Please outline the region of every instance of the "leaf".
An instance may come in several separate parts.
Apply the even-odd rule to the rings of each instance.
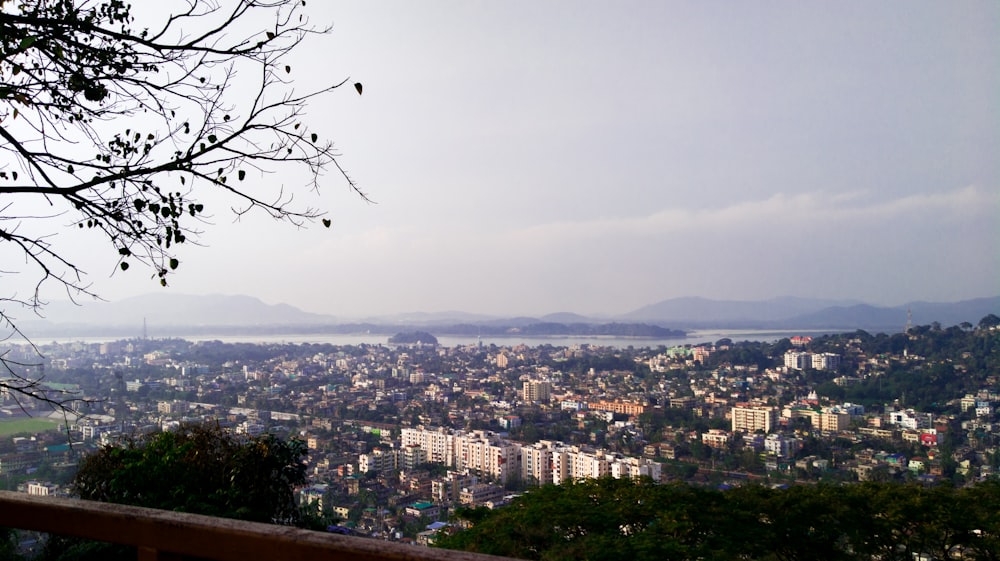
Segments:
[[[130,250],[125,247],[123,247],[118,250],[120,255],[127,256],[131,254]]]
[[[317,133],[312,133],[311,138],[312,142],[314,143],[317,141],[318,137]]]
[[[25,36],[21,41],[19,45],[19,50],[24,50],[30,47],[38,38],[34,36]]]
[[[171,258],[169,261],[169,265],[170,269],[175,270],[179,265],[179,260],[176,258]]]
[[[290,65],[286,65],[285,68],[286,73],[290,73],[291,68]]]
[[[243,181],[245,177],[246,173],[244,170],[239,170],[238,173],[238,180]]]
[[[128,263],[123,261],[123,262],[120,263],[120,269],[123,271],[127,270],[129,268],[129,264]]]
[[[214,143],[218,140],[217,139],[216,135],[212,134],[210,134],[211,135],[208,135],[207,139],[210,143]]]
[[[67,171],[68,173],[73,174],[74,172],[74,167],[71,163],[69,166],[68,164]]]
[[[322,222],[324,226],[324,227],[329,228],[331,225],[331,220],[326,218],[324,218],[323,220],[322,218]]]
[[[269,40],[271,40],[275,38],[275,34],[272,32],[268,31],[267,33],[266,31],[266,35]]]
[[[354,86],[358,94],[361,95],[362,93],[363,86],[362,85],[360,82],[358,82],[354,84]]]

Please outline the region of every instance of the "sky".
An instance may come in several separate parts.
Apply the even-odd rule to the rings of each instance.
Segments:
[[[296,87],[304,90],[343,80],[363,83],[363,95],[346,86],[308,107],[309,126],[335,141],[345,168],[375,203],[360,200],[331,172],[318,199],[334,226],[299,229],[255,216],[235,222],[221,208],[196,247],[181,248],[182,267],[167,290],[181,294],[242,294],[341,317],[457,310],[498,315],[619,314],[674,297],[751,300],[793,296],[896,305],[915,300],[950,302],[1000,293],[1000,2],[833,2],[507,1],[310,1],[306,11],[314,24],[333,26],[330,34],[308,40],[292,62]],[[81,258],[94,290],[109,300],[163,290],[142,271],[112,274],[116,256],[86,250]]]

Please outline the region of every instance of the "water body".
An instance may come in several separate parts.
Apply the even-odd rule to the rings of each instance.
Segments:
[[[505,337],[437,336],[439,344],[446,347],[454,347],[481,344],[508,347],[523,345],[531,347],[545,345],[568,347],[584,345],[620,348],[634,348],[663,346],[670,347],[688,344],[694,345],[715,342],[726,337],[736,342],[748,341],[771,342],[794,336],[817,336],[825,334],[843,332],[843,330],[803,329],[805,330],[692,330],[687,337],[675,338],[594,337],[574,336],[535,337],[513,336]],[[367,344],[372,345],[387,345],[389,336],[382,334],[358,333],[354,334],[291,334],[269,335],[219,335],[203,334],[171,337],[194,341],[219,341],[231,343],[288,344],[328,344],[341,346]],[[52,342],[65,343],[77,342],[96,343],[112,341],[120,338],[83,338],[56,339]]]

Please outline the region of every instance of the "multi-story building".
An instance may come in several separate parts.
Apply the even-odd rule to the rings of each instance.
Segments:
[[[550,401],[552,386],[551,382],[547,381],[531,380],[524,380],[522,390],[522,397],[525,402],[539,402],[546,403]]]
[[[450,466],[455,466],[455,444],[456,434],[451,430],[440,428],[434,431],[420,428],[404,428],[401,432],[401,443],[403,447],[417,445],[427,453],[427,462],[438,463]]]
[[[798,351],[789,351],[784,354],[784,366],[789,369],[802,370],[812,366],[810,353]]]
[[[815,428],[827,432],[833,432],[845,430],[850,426],[851,415],[847,412],[829,408],[824,408],[813,420]]]
[[[728,444],[731,438],[729,433],[720,429],[711,429],[701,435],[702,444],[714,448],[725,448]]]
[[[764,449],[775,456],[782,458],[792,458],[801,449],[802,441],[796,438],[775,434],[770,434],[765,438],[764,445]]]
[[[634,416],[643,414],[646,410],[646,405],[639,403],[618,400],[614,401],[601,400],[596,402],[589,402],[587,406],[589,410],[596,411],[604,411]]]
[[[731,409],[731,415],[732,431],[737,432],[752,433],[760,430],[766,433],[772,432],[776,423],[778,416],[778,412],[774,407],[760,406],[753,406],[746,404],[739,404]]]
[[[813,369],[820,370],[833,371],[839,368],[841,361],[841,356],[837,354],[827,352],[825,353],[812,354],[811,359],[811,366]]]
[[[476,507],[482,506],[489,502],[498,502],[503,499],[505,492],[503,487],[499,485],[491,483],[482,483],[472,485],[462,488],[459,494],[459,500],[460,504]]]
[[[548,441],[541,441],[530,445],[525,445],[521,447],[521,476],[524,481],[540,485],[544,485],[552,482],[552,459],[555,443]]]
[[[358,463],[360,473],[374,472],[380,474],[388,473],[398,469],[399,453],[395,450],[388,450],[376,449],[369,453],[359,455]]]

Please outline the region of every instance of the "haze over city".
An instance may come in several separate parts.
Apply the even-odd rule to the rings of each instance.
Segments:
[[[334,81],[362,82],[363,96],[347,87],[308,108],[310,126],[336,141],[344,167],[376,204],[364,203],[332,172],[317,203],[328,210],[334,226],[298,229],[254,215],[234,224],[222,205],[201,240],[206,246],[180,249],[181,269],[166,290],[186,294],[246,294],[322,313],[355,316],[395,312],[461,310],[484,313],[618,313],[682,295],[751,300],[785,295],[856,300],[892,306],[911,300],[952,301],[998,294],[1000,275],[1000,50],[995,49],[1000,10],[997,2],[793,3],[574,2],[434,3],[348,1],[308,4],[313,24],[334,26],[330,35],[312,38],[292,64],[292,79],[304,90]],[[110,301],[161,289],[141,271],[116,272],[113,251],[100,260],[85,249],[81,261],[96,292]],[[296,190],[293,178],[257,177],[256,181],[278,181]]]

